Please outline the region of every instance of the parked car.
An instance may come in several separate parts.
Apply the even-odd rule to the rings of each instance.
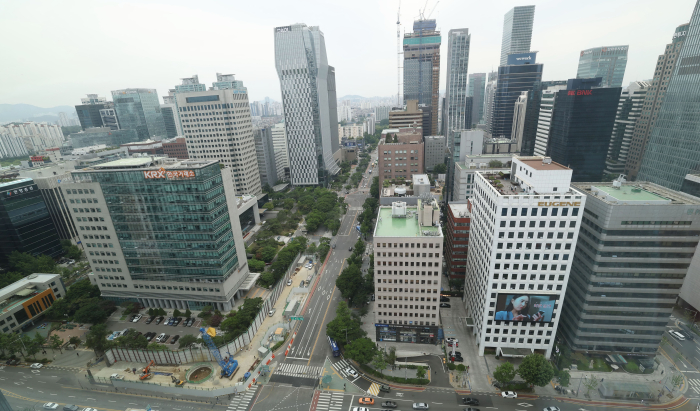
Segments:
[[[418,410],[428,410],[429,408],[429,407],[427,403],[413,403],[413,404],[412,408]]]
[[[450,299],[447,297],[441,296],[440,298],[440,302],[450,302]]]
[[[345,368],[345,373],[354,378],[358,378],[359,376],[358,374],[353,368],[349,367],[346,370]]]
[[[396,402],[390,401],[386,401],[381,404],[383,408],[397,408],[397,406]]]
[[[8,365],[16,365],[20,364],[20,360],[18,359],[10,359],[5,363]]]
[[[180,337],[179,335],[175,335],[170,342],[170,344],[174,344],[178,341]]]
[[[44,409],[54,410],[58,409],[59,404],[50,402],[49,403],[45,403],[43,406]]]
[[[363,397],[358,399],[359,403],[365,405],[374,405],[374,399],[370,397]]]
[[[451,308],[451,305],[448,303],[441,303],[438,305],[442,308]]]
[[[290,278],[287,282],[287,286],[291,286],[292,285],[292,281]]]
[[[273,309],[269,311],[268,315],[271,317],[276,313],[276,308],[273,308]]]
[[[354,407],[353,406],[352,411],[369,411],[368,408],[362,407]]]
[[[480,411],[479,409],[475,408],[467,407],[469,408],[465,408],[464,411]]]
[[[510,391],[504,391],[500,393],[503,398],[517,398],[518,396],[516,392]]]
[[[182,320],[182,317],[176,317],[174,321],[173,326],[176,326],[180,324]]]
[[[161,333],[156,339],[156,342],[160,343],[166,335],[165,333]]]
[[[164,319],[165,318],[161,316],[157,318],[156,321],[156,325],[160,324]]]
[[[124,380],[124,376],[116,373],[110,376],[110,379]]]
[[[156,317],[154,316],[150,316],[145,322],[146,324],[150,324]]]
[[[148,342],[150,342],[156,334],[155,332],[147,332],[144,336]]]
[[[195,318],[188,318],[186,326],[188,327],[192,326],[195,322],[196,321]]]
[[[173,317],[169,317],[168,321],[166,325],[171,326],[172,326],[175,320],[175,318]]]
[[[43,364],[41,363],[34,363],[30,365],[30,368],[35,369],[39,369],[43,367]]]
[[[454,362],[460,362],[460,363],[464,361],[463,357],[459,356],[455,356],[454,358]]]
[[[132,321],[132,322],[136,323],[136,322],[140,321],[140,319],[144,316],[140,314],[139,314],[137,315],[136,315]]]
[[[479,404],[479,400],[476,398],[470,397],[466,397],[462,399],[462,403],[465,405],[473,405],[478,406]]]
[[[350,247],[349,250],[351,253],[353,251],[353,247]]]
[[[556,407],[557,406],[553,406],[551,407],[547,407],[542,410],[544,411],[560,411],[560,408]]]
[[[68,404],[63,407],[63,411],[80,411],[80,408],[77,406],[72,404]]]

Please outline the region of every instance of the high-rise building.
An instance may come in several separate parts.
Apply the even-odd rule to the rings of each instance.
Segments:
[[[494,115],[494,103],[496,92],[497,84],[497,80],[496,79],[492,80],[489,80],[486,86],[484,94],[484,115],[483,115],[485,127],[485,130],[489,135],[491,132]]]
[[[166,132],[167,137],[171,138],[184,135],[182,129],[181,121],[176,103],[175,101],[174,102],[161,104],[160,106],[164,121]],[[167,97],[171,99],[170,101],[175,100],[174,96],[168,96],[164,96],[164,102]]]
[[[6,130],[2,127],[0,127],[0,158],[5,158],[24,157],[28,156],[29,152],[27,150],[22,137],[20,136],[13,136]]]
[[[262,189],[256,156],[254,136],[247,91],[240,81],[236,81],[232,75],[222,75],[217,72],[217,81],[214,87],[206,91],[182,91],[175,94],[180,117],[190,159],[217,160],[233,170],[237,193],[255,195],[262,193]]]
[[[528,94],[533,92],[533,90],[521,92],[521,95],[517,99],[514,106],[513,121],[511,133],[511,140],[518,142],[516,151],[520,153],[520,148],[522,144],[525,125],[526,113],[528,109]]]
[[[364,133],[373,134],[375,133],[375,119],[371,116],[370,116],[365,119],[364,124]]]
[[[450,30],[448,34],[448,44],[446,74],[446,81],[445,102],[442,108],[442,134],[446,136],[451,135],[451,130],[459,130],[471,127],[471,123],[466,125],[466,100],[468,96],[468,64],[469,60],[470,36],[468,28]],[[454,148],[454,142],[448,141],[449,146]],[[471,110],[468,117],[471,119]]]
[[[275,156],[275,162],[277,170],[277,176],[278,180],[289,180],[289,166],[286,136],[284,123],[278,123],[273,126],[271,130],[273,145]]]
[[[631,83],[627,88],[623,89],[621,93],[607,156],[605,173],[617,175],[624,173],[630,146],[636,124],[641,115],[642,109],[646,94],[650,86],[649,82],[641,81],[636,81]]]
[[[375,114],[375,118],[377,122],[381,122],[382,120],[390,118],[389,117],[389,112],[391,108],[392,107],[386,106],[379,106],[374,109]]]
[[[499,66],[506,66],[509,54],[526,53],[530,52],[535,10],[535,5],[521,6],[515,7],[509,11],[504,16],[504,20],[500,60]]]
[[[455,144],[454,151],[451,150],[453,162],[463,161],[465,154],[466,156],[473,155],[482,155],[484,139],[484,131],[476,129],[472,130],[469,130],[454,130],[452,138]]]
[[[637,121],[632,139],[625,169],[625,173],[629,180],[635,180],[639,171],[642,159],[654,125],[657,119],[669,82],[669,75],[674,71],[682,47],[688,33],[689,23],[685,23],[677,27],[672,38],[672,42],[666,45],[665,52],[658,58],[651,85],[646,93],[642,108],[642,113]]]
[[[696,213],[700,205],[698,198],[649,183],[627,183],[617,181],[602,183],[582,183],[572,185],[577,190],[587,194],[581,232],[573,255],[571,274],[562,311],[559,335],[575,351],[596,354],[628,354],[654,357],[665,332],[677,298],[698,243],[696,226],[700,219]]]
[[[439,310],[442,273],[443,235],[440,225],[440,211],[436,201],[425,202],[419,199],[416,206],[408,206],[404,201],[393,202],[391,207],[380,206],[373,236],[373,246],[375,266],[374,284],[376,300],[375,309],[376,341],[405,342],[423,344],[437,344],[440,310]],[[403,279],[397,282],[397,277]]]
[[[342,121],[351,122],[353,117],[352,116],[352,109],[350,106],[346,105],[342,105],[337,108],[338,114],[338,121]]]
[[[113,108],[113,104],[111,102],[107,102],[106,98],[100,97],[96,94],[88,94],[86,98],[81,98],[81,104],[75,106],[75,107],[81,127],[84,130],[88,128],[99,127],[103,127],[104,125],[101,114],[100,115],[101,110],[106,109]]]
[[[474,124],[472,117],[473,111],[474,97],[469,96],[465,97],[464,120],[464,125],[466,129],[471,129]]]
[[[0,137],[5,142],[1,145],[5,147],[0,149],[0,153],[5,152],[9,153],[11,152],[18,153],[24,151],[30,154],[41,154],[47,149],[52,148],[61,147],[64,142],[64,137],[60,126],[56,125],[50,125],[46,123],[25,122],[23,123],[12,123],[0,127],[0,136],[5,135],[5,138]],[[25,146],[24,150],[19,147],[20,143]]]
[[[469,202],[461,203],[450,202],[447,206],[447,223],[445,226],[445,247],[446,275],[451,279],[464,279],[466,275],[466,265],[469,241],[470,222],[471,216]]]
[[[7,266],[9,255],[14,251],[30,254],[34,256],[47,255],[54,258],[64,254],[58,234],[40,190],[31,178],[20,178],[7,182],[0,182],[0,234],[0,266]]]
[[[156,137],[160,139],[166,137],[166,132],[165,125],[161,111],[157,91],[154,89],[146,89],[139,88],[135,89],[125,89],[112,91],[112,96],[119,123],[121,129],[128,130],[135,130],[140,140],[145,140],[151,137]]]
[[[552,352],[569,275],[586,199],[583,193],[570,186],[572,170],[545,157],[513,157],[510,174],[476,170],[475,175],[475,189],[471,199],[471,216],[465,292],[467,313],[474,321],[473,332],[478,340],[479,355],[484,356],[484,349],[495,349],[497,354],[503,354],[514,348],[536,350],[549,359]]]
[[[391,133],[387,133],[384,138],[380,139],[378,146],[377,175],[379,179],[379,187],[382,187],[385,179],[393,180],[397,179],[406,181],[411,179],[413,174],[424,174],[424,140],[421,128],[403,128],[397,130],[393,128]]]
[[[566,90],[557,91],[556,102],[553,112],[547,153],[554,161],[569,166],[573,171],[572,181],[602,181],[606,159],[621,91],[621,87],[609,88],[596,88],[600,82],[600,78],[593,79],[570,79]]]
[[[334,157],[339,148],[337,129],[337,101],[335,90],[335,69],[328,65],[325,43],[325,37],[318,26],[307,26],[304,23],[275,28],[275,65],[279,77],[284,110],[286,135],[291,179],[292,185],[327,185],[331,175],[338,173],[340,169]]]
[[[263,127],[254,131],[256,155],[261,182],[263,186],[267,184],[271,187],[277,184],[277,168],[275,162],[275,156],[272,136],[271,127]]]
[[[445,158],[445,153],[446,141],[445,136],[426,136],[424,139],[424,169],[427,171],[433,171],[434,167],[439,164],[444,164]]]
[[[176,85],[174,90],[174,94],[186,92],[195,92],[206,91],[206,85],[199,82],[198,75],[194,75],[189,78],[181,78],[182,83],[180,85]]]
[[[566,90],[566,85],[557,85],[548,87],[541,92],[540,107],[537,126],[536,139],[533,151],[534,155],[539,156],[546,156],[551,130],[552,116],[558,90]]]
[[[508,56],[507,64],[498,68],[498,78],[494,95],[491,119],[490,133],[493,138],[511,138],[514,108],[516,101],[523,91],[532,91],[541,81],[543,69],[543,65],[535,62],[537,52],[521,54],[512,54]]]
[[[235,300],[242,296],[242,286],[249,273],[238,213],[232,167],[221,168],[217,160],[180,160],[149,156],[117,160],[74,171],[72,182],[62,182],[61,187],[69,203],[75,223],[81,236],[92,271],[89,279],[101,289],[102,297],[120,302],[127,301],[140,302],[143,306],[197,310],[209,305],[221,311],[231,311]],[[242,99],[237,103],[248,112],[248,102]]]
[[[403,91],[404,105],[409,100],[418,100],[418,104],[430,107],[430,115],[427,122],[424,121],[423,126],[426,135],[438,135],[438,122],[440,54],[441,37],[440,32],[436,30],[436,21],[432,19],[413,21],[413,33],[404,33],[403,46],[404,59],[403,66]]]
[[[623,79],[627,61],[628,45],[624,46],[598,47],[581,51],[580,56],[577,74],[576,78],[580,79],[602,77],[601,87],[605,88],[618,87],[622,86]]]
[[[486,73],[473,73],[468,76],[469,81],[468,86],[468,96],[473,97],[472,116],[472,123],[475,124],[483,123],[484,111],[484,96],[486,81]],[[472,125],[466,125],[469,127]]]
[[[114,104],[110,102],[109,108],[102,109],[99,111],[102,123],[102,127],[110,128],[112,130],[119,130],[120,128],[116,112],[114,108]]]

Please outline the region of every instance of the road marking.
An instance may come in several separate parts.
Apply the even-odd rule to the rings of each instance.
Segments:
[[[321,334],[320,331],[317,335],[316,339],[312,348],[307,365],[307,367],[310,363],[311,357],[312,357],[319,338]],[[326,310],[323,318],[321,324],[325,321],[328,311],[330,307],[330,303],[328,303],[327,308]],[[335,285],[332,292],[329,297],[329,298],[333,296],[336,289]],[[342,268],[346,260],[347,259],[343,259],[343,264],[342,262],[340,270],[342,273]],[[308,326],[307,329],[308,331]]]
[[[533,406],[532,404],[528,403],[518,403],[517,405],[525,407],[529,407]]]
[[[87,400],[91,400],[96,401],[94,398],[87,398]]]

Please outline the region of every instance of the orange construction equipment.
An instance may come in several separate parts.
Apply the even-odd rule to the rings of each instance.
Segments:
[[[142,371],[142,373],[140,377],[139,378],[140,380],[144,380],[152,377],[152,374],[148,371],[150,371],[150,367],[154,365],[154,361],[152,359],[151,361]]]

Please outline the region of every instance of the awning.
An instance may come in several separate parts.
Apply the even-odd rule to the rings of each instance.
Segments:
[[[254,286],[258,278],[260,277],[261,273],[250,273],[249,275],[239,288],[239,290],[243,290],[248,291]]]
[[[31,287],[26,288],[17,292],[15,295],[19,296],[24,297],[28,296],[35,292],[35,286],[31,286]]]
[[[504,348],[500,348],[501,351],[501,355],[507,357],[525,357],[533,353],[533,349],[519,348],[512,348],[502,347]]]

